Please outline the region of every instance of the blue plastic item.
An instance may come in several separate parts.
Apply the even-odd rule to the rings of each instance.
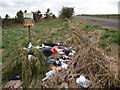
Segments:
[[[50,63],[52,63],[56,61],[53,59],[50,59],[46,60]]]

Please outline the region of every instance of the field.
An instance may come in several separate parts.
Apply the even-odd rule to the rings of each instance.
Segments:
[[[90,44],[86,47],[89,47],[89,45],[94,46],[92,47],[97,47],[102,51],[109,57],[109,56],[115,58],[115,60],[118,59],[118,53],[120,53],[118,50],[118,45],[120,42],[120,32],[111,28],[104,28],[101,26],[96,25],[92,24],[87,24],[85,20],[81,19],[74,17],[76,18],[71,18],[70,20],[66,21],[64,19],[58,18],[51,20],[43,20],[42,22],[36,23],[35,23],[33,27],[31,27],[32,44],[35,46],[40,45],[44,42],[57,42],[61,41],[63,42],[65,46],[72,46],[79,49],[78,50],[77,57],[80,53],[81,55],[83,54],[79,52],[80,51],[81,51],[79,47],[77,46],[82,46],[83,44],[83,52],[85,48],[84,46],[86,42]],[[19,57],[20,53],[17,51],[24,48],[25,46],[26,48],[29,41],[28,34],[28,28],[21,25],[16,25],[16,27],[4,29],[2,31],[2,50],[0,50],[1,53],[2,51],[2,57],[3,67],[7,67],[13,64],[16,60],[16,58],[21,58]],[[7,77],[5,81],[2,82],[5,83],[7,79]],[[39,86],[35,86],[33,87],[37,87]],[[116,66],[116,63],[112,63],[115,64]],[[8,76],[10,76],[9,74]],[[48,83],[50,83],[49,81]],[[37,85],[39,85],[38,83]],[[80,39],[82,40],[79,40]],[[97,58],[97,55],[96,56]]]
[[[46,21],[45,21],[35,24],[31,29],[32,43],[35,45],[39,45],[43,42],[52,42],[63,41],[63,37],[62,37],[66,29],[68,29],[68,24],[63,21],[65,20],[59,19],[54,19],[56,20]],[[12,28],[8,29],[3,30],[5,29],[3,29],[2,34],[3,39],[2,46],[2,50],[0,52],[4,51],[3,52],[3,62],[5,62],[5,61],[10,59],[14,59],[17,54],[16,50],[21,47],[26,47],[27,43],[29,42],[28,33],[28,28],[21,25],[22,26],[18,26],[11,29]],[[100,42],[99,43],[98,42],[99,46],[103,47],[114,42],[117,43],[119,43],[119,38],[118,31],[110,28],[111,29],[106,28],[102,28],[102,27],[97,25],[87,24],[87,25],[83,23],[84,24],[80,24],[80,29],[81,27],[86,31],[102,30],[100,29],[105,30],[105,31],[102,37]],[[77,23],[74,21],[77,19],[72,19],[73,23]],[[110,38],[110,39],[108,42],[108,38]]]
[[[107,18],[112,18],[116,19],[120,18],[120,14],[109,14],[101,15],[103,14],[99,15],[100,14],[96,15],[84,15],[84,14],[81,16],[90,16],[94,17]]]

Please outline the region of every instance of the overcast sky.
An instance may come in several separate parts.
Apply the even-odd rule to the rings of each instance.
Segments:
[[[117,14],[118,12],[118,4],[119,0],[0,0],[0,16],[5,17],[6,13],[7,14],[11,17],[15,17],[17,11],[22,10],[22,11],[27,10],[28,12],[40,10],[42,13],[43,15],[46,12],[47,8],[50,8],[51,12],[52,12],[56,15],[60,14],[59,13],[59,12],[63,6],[66,7],[74,7],[75,9],[75,14]]]

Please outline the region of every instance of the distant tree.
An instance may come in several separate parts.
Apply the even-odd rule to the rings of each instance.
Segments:
[[[53,13],[52,18],[56,18],[56,17]]]
[[[10,18],[8,14],[6,14],[4,19],[2,21],[2,26],[6,26],[4,27],[9,26],[11,25]]]
[[[50,13],[49,15],[50,9],[48,8],[44,15],[45,17],[43,18],[48,19],[50,17]]]
[[[27,13],[27,10],[25,10],[24,13]]]
[[[18,11],[16,15],[17,17],[17,22],[21,24],[22,24],[24,20],[23,17],[23,13],[21,9],[20,11]]]
[[[6,21],[8,19],[10,19],[10,17],[7,13],[5,16]]]
[[[37,10],[39,11],[31,12],[33,13],[33,17],[35,22],[39,22],[41,20],[42,16],[42,15],[41,11]]]
[[[42,15],[41,10],[40,12],[38,9],[37,14],[39,17],[40,18],[42,18]]]
[[[52,17],[55,16],[51,11],[49,8],[48,8],[44,15],[45,17],[43,18],[48,19]]]
[[[63,7],[60,12],[59,15],[59,17],[65,18],[69,18],[73,16],[74,14],[74,8],[70,7]]]

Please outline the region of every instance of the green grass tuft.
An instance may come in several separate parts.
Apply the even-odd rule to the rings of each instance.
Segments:
[[[98,41],[98,46],[104,48],[107,46],[107,42],[105,41],[100,41],[99,43]]]
[[[98,25],[86,24],[88,25],[84,25],[83,28],[84,30],[89,31],[98,30],[102,29],[102,27]]]
[[[105,33],[102,35],[101,39],[106,39],[110,38],[109,41],[109,42],[114,43],[120,43],[120,32],[118,30],[110,29],[105,29]]]

